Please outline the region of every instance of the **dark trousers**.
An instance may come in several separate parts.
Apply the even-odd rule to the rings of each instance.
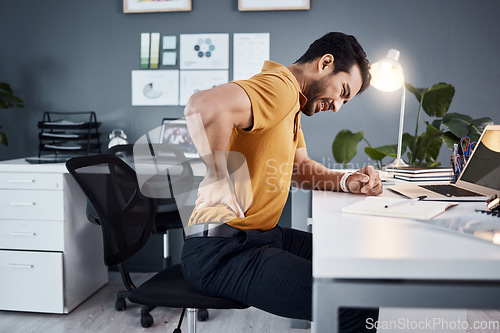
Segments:
[[[312,234],[292,229],[276,227],[268,231],[250,230],[241,230],[233,237],[196,237],[187,239],[183,247],[182,264],[184,276],[193,289],[203,294],[229,298],[280,316],[299,319],[312,320]],[[375,322],[378,317],[378,310],[340,309],[340,332],[364,332],[367,318],[372,318]],[[233,228],[224,224],[224,228]]]

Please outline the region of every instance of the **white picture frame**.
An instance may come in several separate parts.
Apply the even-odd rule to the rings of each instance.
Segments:
[[[310,10],[310,0],[289,0],[285,1],[281,0],[238,0],[238,11],[260,11],[283,10]]]
[[[157,1],[123,0],[123,13],[142,13],[163,12],[186,11],[192,11],[192,0],[163,0]]]

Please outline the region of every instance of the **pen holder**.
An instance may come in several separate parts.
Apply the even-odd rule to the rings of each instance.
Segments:
[[[451,183],[456,183],[457,180],[464,167],[467,162],[469,156],[467,155],[455,154],[451,154],[450,157],[450,163],[453,169],[453,173],[451,181]]]

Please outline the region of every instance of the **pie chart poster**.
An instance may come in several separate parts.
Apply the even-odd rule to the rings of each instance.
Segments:
[[[132,106],[154,106],[175,105],[179,105],[179,70],[157,70],[153,71],[147,70],[134,70],[132,73]]]

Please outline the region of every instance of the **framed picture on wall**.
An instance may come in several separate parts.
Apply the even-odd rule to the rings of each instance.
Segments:
[[[289,0],[285,1],[281,0],[238,0],[238,11],[259,11],[282,10],[310,10],[310,0]]]
[[[192,7],[191,0],[127,0],[123,0],[123,13],[138,13],[159,12],[182,11],[191,11]]]

